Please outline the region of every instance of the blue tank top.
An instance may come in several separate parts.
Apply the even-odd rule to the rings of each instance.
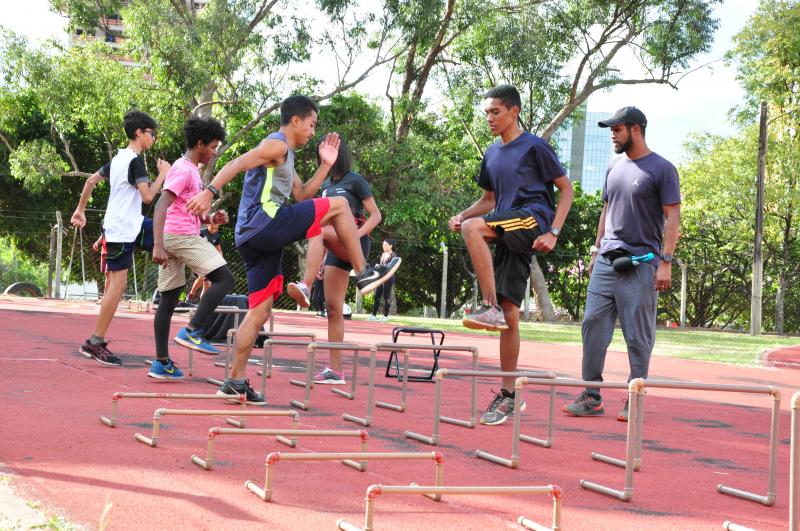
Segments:
[[[236,246],[242,244],[269,224],[275,216],[279,208],[289,199],[295,174],[294,163],[294,153],[285,135],[279,131],[269,135],[266,139],[275,139],[287,143],[287,150],[286,159],[282,165],[270,168],[263,166],[248,170],[245,175],[235,231]]]

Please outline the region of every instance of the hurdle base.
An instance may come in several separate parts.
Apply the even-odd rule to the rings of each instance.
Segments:
[[[550,448],[554,445],[552,439],[541,439],[530,436],[519,434],[519,440],[546,448]]]
[[[553,531],[553,528],[545,525],[540,524],[523,516],[519,516],[517,520],[518,524],[527,529],[530,529],[536,531]]]
[[[403,435],[407,438],[413,439],[433,446],[438,446],[438,436],[427,436],[414,432],[409,431],[405,431]]]
[[[442,423],[443,422],[468,428],[475,428],[477,422],[471,421],[473,420],[467,421],[463,420],[444,416],[440,416],[439,419]]]
[[[213,459],[203,459],[196,455],[191,455],[191,461],[198,466],[207,471],[212,470],[213,466]]]
[[[291,400],[290,403],[291,406],[296,407],[305,411],[307,411],[309,407],[309,403],[303,402],[296,400]]]
[[[723,524],[723,529],[726,531],[757,531],[753,529],[730,521],[725,521]]]
[[[339,530],[346,531],[363,531],[362,527],[355,525],[345,520],[341,519],[337,521],[337,526]]]
[[[292,448],[296,447],[298,443],[298,439],[294,438],[288,438],[284,436],[280,435],[279,435],[275,437],[277,441],[286,445]]]
[[[627,502],[632,499],[633,489],[618,490],[586,480],[581,480],[579,485],[585,489],[590,490]]]
[[[116,427],[116,423],[115,420],[104,416],[100,416],[99,419],[102,423],[112,428]]]
[[[355,396],[355,393],[351,393],[337,388],[332,388],[331,390],[333,393],[351,400],[354,400]]]
[[[344,459],[340,462],[345,465],[355,469],[361,472],[366,471],[367,467],[367,462],[365,461],[360,462],[349,459]]]
[[[724,494],[759,503],[766,506],[774,506],[776,499],[776,494],[768,494],[764,496],[720,484],[717,487],[717,491]]]
[[[260,487],[252,481],[249,480],[245,482],[245,487],[251,492],[257,496],[263,501],[267,502],[271,501],[271,497],[272,493],[271,491],[268,492]]]
[[[438,502],[442,500],[444,495],[440,494],[422,493],[422,496],[426,497],[434,501]],[[410,486],[413,487],[417,487],[420,485],[416,483],[411,483]],[[440,486],[442,485],[438,485],[436,486]]]
[[[306,387],[306,382],[304,381],[294,379],[290,379],[289,382],[292,385],[300,387]],[[311,386],[313,389],[313,384]]]
[[[605,463],[622,468],[627,468],[627,460],[615,458],[608,456],[595,452],[591,452],[591,459]],[[634,471],[639,471],[641,467],[641,459],[634,459],[633,468]]]
[[[209,383],[215,385],[221,386],[225,383],[221,380],[210,377],[209,376],[206,380],[208,384]]]
[[[482,459],[514,469],[518,468],[519,461],[519,457],[506,458],[498,456],[482,450],[478,450],[475,452],[475,456]]]
[[[158,438],[150,438],[143,435],[139,433],[135,433],[134,438],[138,441],[153,448],[157,447]]]
[[[363,418],[344,413],[342,416],[343,420],[348,421],[367,427],[371,426],[371,417]]]
[[[376,401],[374,403],[375,406],[391,410],[398,412],[404,412],[406,409],[406,404],[394,404],[386,402]]]
[[[245,428],[246,426],[244,418],[238,420],[233,418],[226,418],[225,421],[228,424],[238,428]]]

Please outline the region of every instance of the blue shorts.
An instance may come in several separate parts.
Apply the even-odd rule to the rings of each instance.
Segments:
[[[317,236],[321,233],[321,219],[328,212],[330,205],[329,198],[317,198],[292,204],[285,204],[279,208],[275,217],[267,225],[237,248],[245,263],[248,282],[248,307],[252,309],[271,298],[277,298],[283,290],[282,259],[284,247],[288,244]]]
[[[141,229],[139,234],[134,242],[106,242],[105,246],[107,251],[106,264],[107,271],[123,271],[128,269],[132,266],[134,249],[139,248],[151,252],[153,247],[153,223],[151,218],[144,218],[142,222]]]

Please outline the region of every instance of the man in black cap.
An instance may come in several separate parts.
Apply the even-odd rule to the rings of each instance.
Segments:
[[[591,249],[590,278],[582,327],[583,353],[582,376],[585,381],[601,381],[606,353],[614,332],[615,323],[618,317],[627,346],[630,368],[629,380],[636,378],[647,378],[651,354],[654,345],[658,291],[669,289],[671,284],[671,266],[678,237],[681,200],[677,170],[671,163],[649,149],[645,141],[646,116],[636,107],[625,107],[597,125],[611,130],[611,140],[615,153],[623,155],[612,160],[607,171],[603,192],[604,207],[601,213],[595,242]],[[596,416],[605,413],[598,388],[587,388],[574,403],[566,405],[561,409],[571,416]],[[657,259],[644,262],[626,271],[618,272],[611,265],[619,257],[645,255],[652,252]],[[617,420],[628,421],[628,405],[626,400]]]

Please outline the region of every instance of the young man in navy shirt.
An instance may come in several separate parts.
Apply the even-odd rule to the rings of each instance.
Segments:
[[[489,90],[484,96],[484,109],[492,134],[500,138],[485,151],[477,183],[483,190],[483,196],[468,208],[449,220],[451,230],[460,231],[469,251],[483,297],[483,305],[475,312],[464,318],[463,323],[467,328],[500,331],[501,371],[516,371],[520,346],[519,325],[519,308],[524,298],[530,270],[531,257],[535,251],[547,253],[555,247],[573,200],[573,190],[564,170],[551,146],[544,140],[520,128],[518,119],[521,109],[521,98],[516,88],[510,85],[502,85]],[[503,378],[502,388],[481,418],[481,424],[500,425],[514,414],[514,378]],[[487,242],[495,242],[494,261]],[[560,191],[560,198],[556,208],[554,186]]]

